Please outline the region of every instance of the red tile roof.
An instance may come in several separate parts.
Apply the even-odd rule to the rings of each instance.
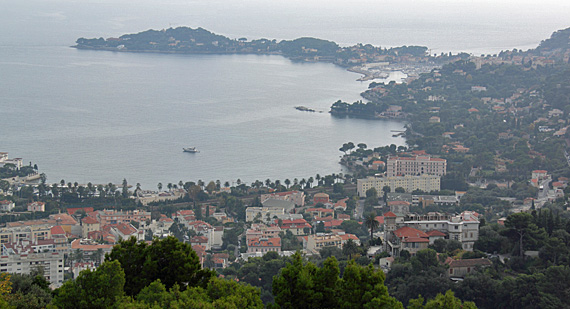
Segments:
[[[392,212],[390,211],[386,213],[385,212],[384,217],[398,217]]]
[[[82,207],[84,208],[78,207],[80,208],[67,208],[67,213],[70,215],[74,215],[77,211],[82,210],[83,210],[87,213],[93,212],[94,210],[94,208],[92,207]]]
[[[260,239],[256,238],[251,239],[248,244],[248,247],[280,247],[281,245],[281,240],[278,236],[274,238],[269,238],[265,239],[265,238]]]
[[[415,237],[426,238],[430,237],[427,234],[422,231],[406,226],[403,227],[398,229],[394,231],[394,235],[395,233],[398,238],[410,238]]]
[[[446,236],[446,234],[440,231],[436,230],[432,230],[425,233],[430,237],[440,236],[442,237]]]
[[[65,232],[62,227],[58,225],[59,226],[53,226],[51,229],[51,234],[54,235],[58,235],[60,234],[65,235]]]
[[[95,224],[99,223],[95,218],[87,216],[88,217],[83,218],[82,221],[85,224]]]

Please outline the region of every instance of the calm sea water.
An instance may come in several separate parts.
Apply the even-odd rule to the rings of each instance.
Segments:
[[[433,52],[462,51],[477,53],[493,53],[502,49],[531,48],[555,30],[567,27],[570,11],[568,4],[550,1],[537,6],[531,2],[495,3],[483,1],[390,1],[381,3],[359,0],[355,2],[293,1],[139,1],[135,4],[122,0],[76,1],[69,0],[16,2],[0,0],[0,150],[36,163],[52,183],[60,180],[97,183],[118,182],[125,178],[131,183],[139,182],[147,189],[155,188],[157,183],[197,180],[245,181],[309,177],[341,171],[338,148],[346,141],[363,142],[371,146],[404,143],[402,139],[392,137],[392,130],[401,130],[403,123],[391,121],[373,121],[333,118],[325,111],[337,99],[353,102],[368,85],[355,81],[359,76],[329,64],[315,63],[295,63],[278,56],[247,56],[131,54],[75,50],[68,47],[79,37],[107,37],[145,30],[181,26],[201,27],[232,37],[292,39],[303,36],[313,36],[336,41],[344,45],[361,42],[384,46],[420,44],[429,46]],[[325,113],[299,112],[293,108],[297,105],[309,106]],[[197,146],[201,152],[197,154],[182,153],[182,147]]]

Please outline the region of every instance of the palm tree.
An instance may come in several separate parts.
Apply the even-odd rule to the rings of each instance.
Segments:
[[[307,183],[310,189],[312,186],[312,182],[313,184],[314,180],[312,176],[307,180]]]
[[[373,237],[373,231],[379,227],[380,223],[376,220],[375,215],[374,213],[369,213],[369,214],[365,216],[364,223],[366,227],[370,229],[370,241],[372,241]]]
[[[161,191],[163,186],[161,182],[160,181],[157,185],[158,191],[160,192]]]
[[[230,188],[230,184],[229,181],[227,181],[224,183],[224,187],[228,188],[229,186]]]
[[[167,186],[168,190],[171,191],[173,186],[172,183],[168,183]]]
[[[285,179],[284,182],[286,185],[288,190],[290,183],[291,185],[291,181],[289,179]]]
[[[348,239],[345,243],[342,248],[343,254],[349,257],[349,260],[352,259],[352,255],[358,252],[358,247],[356,243],[351,239]]]
[[[271,183],[271,181],[269,178],[265,180],[266,187],[270,187]]]
[[[306,183],[307,182],[305,178],[302,178],[300,182],[299,183],[302,189],[303,187],[304,189],[304,186]]]

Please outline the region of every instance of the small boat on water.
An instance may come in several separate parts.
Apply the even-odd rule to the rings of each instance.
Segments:
[[[185,152],[194,153],[198,153],[199,151],[195,148],[197,147],[189,147],[187,148],[183,148],[183,151]]]

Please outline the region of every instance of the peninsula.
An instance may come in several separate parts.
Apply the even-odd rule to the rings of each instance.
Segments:
[[[187,54],[258,54],[265,55],[270,54],[281,55],[295,61],[314,62],[330,62],[352,71],[364,75],[358,80],[365,81],[385,77],[387,72],[394,70],[402,71],[410,76],[415,76],[450,62],[468,58],[469,54],[463,53],[455,55],[449,54],[433,55],[427,54],[428,48],[423,46],[406,46],[386,48],[379,47],[368,44],[357,44],[353,46],[343,47],[332,41],[309,37],[304,37],[291,40],[260,39],[250,40],[244,37],[236,39],[232,39],[225,36],[216,34],[202,28],[193,29],[188,27],[179,27],[160,30],[149,30],[134,34],[126,34],[119,37],[102,38],[78,38],[73,48],[124,52],[164,53]]]

